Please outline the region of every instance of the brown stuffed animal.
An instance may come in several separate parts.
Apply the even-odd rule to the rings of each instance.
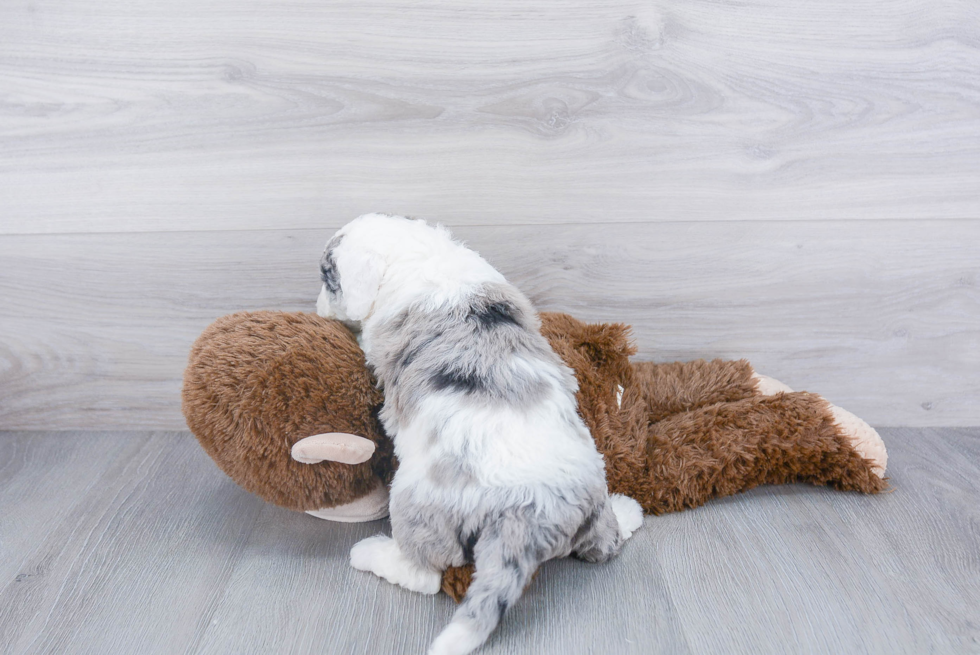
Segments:
[[[605,459],[610,492],[629,495],[653,515],[680,510],[763,484],[803,482],[874,494],[885,489],[886,450],[878,434],[866,423],[814,394],[792,391],[777,381],[756,374],[747,361],[704,361],[664,364],[629,361],[634,351],[627,326],[616,324],[587,325],[565,314],[541,314],[543,335],[577,375],[579,410]],[[183,410],[189,427],[219,466],[241,486],[281,506],[337,521],[371,521],[386,515],[387,488],[397,464],[375,414],[383,401],[353,335],[340,323],[309,314],[254,312],[225,316],[207,328],[194,345],[184,379]],[[463,596],[473,570],[469,566],[447,570],[442,588],[457,601]]]
[[[211,458],[239,485],[275,504],[337,521],[369,521],[387,516],[387,489],[395,470],[392,442],[385,436],[375,413],[384,400],[365,364],[364,355],[350,331],[340,323],[313,314],[273,312],[242,312],[220,318],[205,330],[192,347],[184,378],[181,404],[187,424]]]

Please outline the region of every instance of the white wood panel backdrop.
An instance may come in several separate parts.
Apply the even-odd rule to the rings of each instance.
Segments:
[[[161,3],[126,0],[6,0],[0,4],[0,87],[3,97],[0,167],[6,232],[28,232],[303,227],[379,209],[471,224],[674,220],[912,218],[980,218],[977,201],[980,160],[980,4],[974,0],[765,0],[754,3],[712,0],[563,0],[532,5],[524,0],[462,5],[458,2],[348,1],[175,0]]]
[[[542,309],[569,311],[584,319],[633,323],[643,359],[671,360],[704,357],[748,358],[760,369],[798,388],[819,392],[877,424],[977,424],[980,391],[980,263],[967,244],[980,242],[980,223],[969,221],[843,221],[839,222],[662,223],[561,226],[458,227],[457,234],[486,255]],[[317,259],[331,229],[10,236],[0,242],[0,256],[7,265],[0,269],[0,345],[4,391],[0,425],[26,429],[43,425],[94,427],[183,427],[178,400],[181,373],[192,341],[214,317],[243,308],[311,311],[318,288]]]
[[[721,0],[494,2],[467,9],[455,2],[322,2],[61,0],[8,0],[0,12],[0,427],[35,429],[126,427],[180,428],[178,383],[188,346],[206,324],[221,313],[250,308],[308,309],[316,289],[316,258],[330,230],[365,210],[400,212],[447,222],[485,253],[544,308],[633,323],[644,358],[745,357],[794,386],[818,391],[880,425],[980,425],[980,3],[970,0],[765,0],[750,4]]]

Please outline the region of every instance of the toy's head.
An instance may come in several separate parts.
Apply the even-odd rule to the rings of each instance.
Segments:
[[[392,449],[375,416],[383,398],[365,364],[363,354],[352,334],[340,323],[310,314],[261,311],[238,313],[220,318],[203,332],[192,348],[184,378],[181,406],[188,425],[209,455],[237,484],[269,501],[289,509],[307,511],[346,505],[377,488],[379,477],[387,482],[393,470]],[[300,463],[291,457],[291,448],[297,441],[316,434],[333,432],[353,433],[375,442],[377,448],[370,460],[356,465],[326,461],[315,464]]]
[[[188,426],[220,468],[242,487],[273,503],[293,510],[310,511],[327,518],[322,511],[365,499],[378,490],[379,482],[389,483],[396,465],[392,446],[375,416],[384,399],[365,363],[364,356],[352,333],[342,323],[310,314],[262,311],[236,313],[219,319],[204,331],[192,347],[183,386],[183,410]],[[633,352],[625,325],[588,325],[564,314],[542,314],[542,333],[579,378],[579,409],[602,451],[616,442],[619,425],[610,413],[617,401],[617,385],[629,371],[629,355]],[[346,433],[366,438],[376,445],[369,460],[354,464],[331,460],[312,464],[294,459],[293,445],[321,433]]]

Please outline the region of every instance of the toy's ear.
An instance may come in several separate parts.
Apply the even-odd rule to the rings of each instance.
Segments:
[[[377,297],[386,266],[384,259],[377,253],[366,251],[354,252],[341,248],[337,253],[338,267],[340,271],[340,283],[345,305],[345,312],[348,318],[355,321],[363,321],[371,312]]]

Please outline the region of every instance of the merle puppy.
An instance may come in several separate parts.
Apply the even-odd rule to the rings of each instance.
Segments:
[[[360,541],[351,551],[351,565],[417,592],[436,594],[444,568],[473,562],[476,568],[472,583],[452,621],[431,645],[430,654],[468,653],[484,642],[543,561],[572,554],[591,562],[613,557],[642,521],[642,509],[632,498],[608,495],[603,461],[576,409],[576,380],[539,333],[539,318],[527,299],[479,255],[453,239],[447,229],[400,217],[369,213],[346,225],[329,241],[321,261],[323,286],[316,306],[320,315],[345,321],[358,335],[368,363],[386,394],[381,419],[394,444],[399,463],[391,488],[390,512],[393,538],[380,535]]]

